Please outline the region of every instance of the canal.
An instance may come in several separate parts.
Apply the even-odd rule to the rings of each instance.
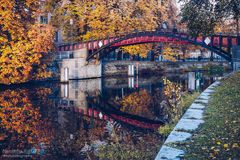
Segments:
[[[178,105],[183,94],[190,94],[196,92],[201,92],[216,80],[221,78],[224,74],[213,75],[203,72],[189,72],[181,74],[167,74],[159,76],[149,77],[134,77],[126,78],[120,77],[71,81],[67,84],[61,84],[56,82],[38,83],[34,83],[12,87],[5,87],[0,90],[0,154],[1,159],[10,158],[57,159],[55,160],[68,159],[154,159],[158,152],[166,137],[160,134],[158,129],[172,122],[176,117],[180,117],[182,112]]]

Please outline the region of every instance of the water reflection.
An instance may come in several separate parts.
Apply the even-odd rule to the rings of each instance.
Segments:
[[[189,91],[202,90],[212,83],[217,76],[210,76],[203,73],[196,73],[193,72],[185,74],[143,78],[144,77],[118,78],[96,79],[91,80],[73,81],[68,84],[64,84],[50,83],[46,84],[21,87],[17,89],[7,89],[0,91],[0,118],[1,122],[0,129],[1,158],[12,157],[23,158],[23,156],[46,159],[110,159],[115,156],[118,159],[154,159],[159,148],[163,141],[163,137],[158,133],[158,128],[165,124],[170,122],[181,111],[177,108],[182,92]]]
[[[24,89],[18,89],[14,90],[5,90],[0,93],[0,121],[1,119],[0,130],[1,152],[5,157],[14,156],[12,152],[19,154],[22,156],[26,154],[31,154],[32,152],[36,154],[44,153],[44,149],[46,145],[49,145],[52,140],[53,136],[53,130],[51,126],[51,122],[46,118],[41,118],[41,115],[39,107],[35,107],[30,100],[28,91]],[[36,92],[36,94],[48,94],[43,90],[39,89],[39,92]],[[20,153],[21,150],[24,153]]]

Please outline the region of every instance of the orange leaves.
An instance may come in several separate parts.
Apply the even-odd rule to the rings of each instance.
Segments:
[[[176,107],[176,106],[175,102],[179,102],[181,98],[181,86],[168,80],[168,79],[165,78],[163,79],[164,83],[164,95],[166,96],[169,103],[172,107]]]
[[[150,111],[152,100],[152,99],[148,92],[146,90],[142,90],[138,92],[135,92],[123,98],[122,102],[121,100],[122,105],[121,107],[121,111],[131,113],[129,114],[142,115],[148,116],[154,114]]]
[[[1,123],[0,125],[0,129],[5,134],[0,133],[0,140],[6,138],[5,132],[8,135],[7,133],[17,133],[12,135],[16,136],[17,141],[18,140],[23,142],[21,143],[27,143],[25,142],[38,144],[43,141],[46,145],[48,143],[51,138],[51,132],[49,131],[48,120],[41,119],[41,115],[39,109],[39,108],[33,106],[31,102],[28,98],[28,95],[27,90],[21,89],[17,89],[19,90],[10,91],[12,90],[7,90],[0,92],[0,119]]]
[[[168,46],[166,46],[165,48],[164,46],[163,53],[163,58],[167,60],[169,60],[175,62],[176,62],[176,57],[175,59],[176,54],[172,48]]]
[[[31,26],[30,30],[28,31],[28,35],[31,40],[31,44],[33,49],[33,52],[40,53],[46,53],[50,51],[53,47],[53,43],[54,31],[53,27],[49,25],[38,24],[34,24],[36,25]]]
[[[78,0],[74,0],[68,3],[62,0],[60,3],[53,5],[54,2],[49,3],[49,5],[55,6],[53,16],[53,23],[57,26],[62,27],[65,35],[65,39],[70,40],[71,32],[78,32],[78,35],[73,35],[75,40],[80,38],[84,40],[88,40],[91,38],[97,39],[102,38],[109,36],[114,36],[124,32],[130,32],[134,30],[151,30],[155,29],[160,25],[159,21],[162,21],[164,15],[169,14],[173,15],[174,11],[169,9],[169,6],[173,5],[171,0],[167,0],[161,3],[154,0],[123,1],[110,0],[104,1],[98,0],[88,1],[84,1],[80,6]],[[70,17],[74,19],[74,24],[70,27],[69,22]],[[59,25],[61,20],[65,25],[61,26]]]
[[[53,6],[54,10],[52,21],[54,25],[61,28],[64,36],[64,40],[69,41],[78,41],[94,39],[103,39],[107,37],[114,37],[122,34],[127,32],[131,32],[135,30],[142,31],[150,30],[154,30],[160,26],[162,21],[171,19],[171,21],[174,21],[176,17],[176,11],[172,0],[165,0],[160,2],[155,0],[151,0],[125,1],[110,0],[104,1],[100,0],[84,1],[79,6],[79,1],[77,0],[68,1],[68,2],[61,0],[61,3],[57,3],[52,0],[50,0],[49,5]],[[123,47],[122,49],[127,52],[131,54],[138,54],[142,57],[146,57],[148,51],[152,49],[147,43],[146,45],[139,45]],[[68,24],[70,19],[74,21],[73,25]]]
[[[52,76],[52,72],[51,71],[47,71],[47,66],[44,64],[40,65],[39,65],[36,71],[36,76],[35,74],[34,79],[39,80],[46,78],[48,78]]]
[[[133,45],[121,47],[121,49],[125,52],[129,53],[133,55],[137,55],[138,54],[142,57],[147,57],[147,53],[152,50],[153,46],[153,44],[140,44],[138,45]]]
[[[26,128],[23,127],[27,124],[29,118],[34,115],[38,115],[38,111],[33,109],[30,103],[30,101],[25,98],[21,99],[19,99],[20,97],[25,95],[24,90],[23,93],[18,93],[15,91],[9,91],[2,92],[0,98],[0,104],[2,107],[0,110],[1,127],[8,128],[9,130],[19,132],[17,133],[22,133]]]
[[[0,37],[0,83],[8,84],[25,82],[32,79],[36,74],[34,70],[33,71],[33,66],[37,65],[41,63],[40,59],[53,48],[53,37],[54,31],[51,26],[47,25],[34,24],[35,18],[35,14],[39,8],[39,1],[33,0],[28,0],[21,3],[18,1],[0,0],[1,5],[0,12],[0,20],[1,18],[0,24],[2,31]],[[21,8],[25,8],[24,10]]]
[[[4,134],[0,133],[0,141],[6,140],[4,139],[7,137],[6,134]]]

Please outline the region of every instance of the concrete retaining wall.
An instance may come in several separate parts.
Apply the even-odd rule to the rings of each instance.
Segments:
[[[68,82],[68,80],[75,79],[98,78],[97,77],[102,77],[102,65],[100,64],[87,64],[86,59],[86,58],[88,54],[88,50],[85,48],[86,49],[82,49],[73,51],[73,58],[61,59],[60,72],[60,81],[63,82]]]
[[[112,62],[107,62],[103,63],[103,76],[110,76],[123,75],[127,75],[128,73],[128,66],[130,65],[134,65],[135,67],[135,73],[138,71],[136,71],[138,67],[138,70],[139,74],[158,74],[164,72],[173,72],[186,71],[192,68],[199,68],[199,69],[211,64],[212,65],[218,65],[226,67],[230,67],[230,64],[227,62],[178,62],[174,63],[168,62],[153,62],[133,61],[110,61]]]
[[[68,79],[79,79],[92,78],[101,77],[102,73],[102,65],[100,64],[96,65],[94,64],[90,64],[86,65],[86,61],[82,58],[76,58],[74,59],[66,59],[62,60],[61,73],[61,81],[63,81],[65,73],[64,72],[65,68],[68,68]]]
[[[160,73],[163,71],[163,67],[161,63],[157,62],[151,62],[127,61],[113,61],[111,62],[103,63],[103,76],[109,76],[124,75],[128,75],[128,66],[130,65],[134,65],[135,67],[135,73],[136,73],[138,69],[139,74],[153,74]]]

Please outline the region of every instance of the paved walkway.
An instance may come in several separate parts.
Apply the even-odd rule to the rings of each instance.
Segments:
[[[191,138],[193,132],[198,128],[200,124],[204,123],[203,117],[204,111],[208,103],[208,101],[211,95],[214,91],[214,88],[220,84],[221,83],[217,81],[210,86],[203,92],[201,94],[192,104],[179,121],[164,143],[155,160],[176,160],[181,159],[184,157],[185,151],[177,148],[174,144],[185,141],[190,138]]]

